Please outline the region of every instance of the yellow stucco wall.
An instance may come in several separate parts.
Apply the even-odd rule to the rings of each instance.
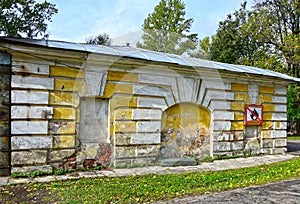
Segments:
[[[210,113],[207,109],[196,104],[188,103],[179,103],[169,108],[163,113],[162,120],[162,133],[163,131],[162,140],[164,141],[161,148],[166,149],[171,148],[176,150],[178,157],[186,156],[191,156],[203,159],[205,157],[209,156],[210,152],[210,122],[211,120]],[[169,155],[168,151],[164,154]]]
[[[126,72],[115,71],[109,70],[107,78],[108,81],[114,81],[131,82],[137,82],[138,80],[138,74],[134,73]]]

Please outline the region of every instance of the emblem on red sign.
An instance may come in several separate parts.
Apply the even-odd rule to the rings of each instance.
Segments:
[[[262,125],[263,123],[263,106],[261,105],[247,104],[245,107],[245,125]]]

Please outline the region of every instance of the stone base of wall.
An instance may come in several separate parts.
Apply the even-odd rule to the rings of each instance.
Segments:
[[[117,168],[132,168],[136,167],[151,166],[161,165],[160,159],[157,157],[143,157],[145,158],[141,158],[125,159],[116,159],[114,162],[114,167]]]
[[[286,134],[280,135],[280,138],[272,137],[265,138],[265,132],[261,132],[261,137],[246,138],[243,131],[238,131],[234,132],[215,132],[213,135],[214,139],[213,144],[213,157],[222,156],[247,156],[263,154],[283,154],[287,152],[287,141],[285,135]]]
[[[50,165],[43,165],[39,166],[33,166],[25,167],[27,166],[21,167],[12,167],[11,171],[12,175],[13,173],[17,173],[21,172],[22,173],[29,174],[33,172],[39,171],[47,173],[52,173],[53,171],[53,167]]]

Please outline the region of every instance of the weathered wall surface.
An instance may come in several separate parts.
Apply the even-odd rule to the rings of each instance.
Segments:
[[[81,101],[88,96],[88,87],[84,71],[74,65],[74,67],[68,66],[58,66],[51,62],[43,61],[42,63],[35,59],[14,57],[13,60],[12,92],[11,123],[12,127],[11,131],[12,135],[11,141],[12,147],[12,172],[41,170],[46,171],[52,171],[53,168],[83,168],[88,163],[89,166],[96,165],[100,158],[104,154],[103,149],[108,150],[111,148],[108,140],[107,133],[108,125],[104,126],[106,133],[104,136],[100,134],[98,139],[92,140],[95,135],[90,134],[85,136],[86,132],[82,130],[82,134],[80,138],[80,119],[81,115],[80,108]],[[94,116],[104,114],[106,111],[97,113],[90,109],[83,114]],[[105,142],[100,138],[106,138]],[[109,163],[111,163],[109,156]]]
[[[276,154],[286,152],[286,122],[287,118],[286,113],[286,91],[287,87],[284,85],[280,85],[257,82],[255,83],[246,81],[242,83],[233,82],[226,88],[227,100],[223,99],[220,101],[211,101],[214,103],[218,103],[214,112],[214,124],[213,141],[214,139],[213,149],[214,155],[232,155],[255,154],[263,153],[268,154]],[[264,109],[263,126],[244,126],[244,120],[245,104],[262,104]]]
[[[54,91],[54,79],[49,78],[49,65],[42,63],[37,60],[19,58],[15,56],[12,56],[12,66],[11,93],[11,145],[12,150],[11,157],[12,172],[23,171],[28,171],[37,169],[41,169],[47,171],[52,171],[52,168],[49,164],[49,155],[53,146],[53,138],[49,133],[49,125],[53,116],[53,107],[49,107],[49,97],[50,91]]]
[[[201,159],[210,156],[210,120],[211,122],[210,112],[206,109],[196,104],[192,103],[180,103],[171,107],[164,111],[162,119],[161,150],[161,158],[176,158],[189,157]]]
[[[108,57],[102,62],[102,55],[94,56],[89,63],[82,55],[73,61],[72,58],[56,58],[49,60],[42,60],[38,58],[13,55],[11,91],[12,99],[11,115],[12,153],[11,160],[13,172],[39,169],[50,171],[54,168],[83,168],[97,165],[121,167],[159,164],[161,158],[176,157],[192,157],[203,159],[208,156],[227,155],[237,155],[262,153],[271,154],[284,153],[286,149],[286,85],[277,83],[269,79],[265,81],[244,78],[231,75],[221,74],[216,71],[204,69],[189,69],[181,70],[181,67],[171,67],[167,65],[138,62],[134,59],[108,63]],[[262,104],[264,108],[264,122],[262,126],[249,127],[244,125],[244,110],[245,104]],[[59,63],[54,60],[65,60]],[[189,108],[183,108],[190,103]]]
[[[9,142],[10,136],[10,121],[9,123],[10,115],[9,107],[10,99],[10,56],[6,54],[0,53],[0,176],[9,174],[10,158],[10,140]]]
[[[253,81],[219,76],[181,75],[172,73],[138,73],[132,73],[109,71],[105,90],[108,97],[113,95],[111,108],[113,125],[111,127],[111,135],[116,138],[115,142],[115,165],[135,165],[150,161],[155,163],[159,158],[170,157],[183,157],[188,155],[193,157],[202,159],[208,156],[228,155],[254,155],[262,153],[271,154],[284,153],[286,149],[286,85],[275,84],[268,82]],[[198,145],[198,151],[203,154],[187,154],[197,134],[202,129],[201,125],[196,125],[192,128],[188,128],[184,121],[186,112],[170,111],[169,115],[177,115],[181,121],[176,123],[187,127],[164,128],[164,122],[160,119],[174,104],[183,104],[187,102],[209,109],[211,118],[207,117],[207,124],[212,124],[204,127],[202,136],[209,136],[208,142],[204,145]],[[262,104],[264,108],[264,122],[262,126],[244,126],[244,120],[245,104]],[[139,149],[143,147],[151,150],[140,153]],[[137,112],[143,112],[143,116],[137,117]],[[140,135],[145,130],[147,134]],[[192,124],[193,117],[189,117]],[[139,137],[142,141],[135,141]],[[171,140],[165,141],[166,138],[171,138]],[[194,117],[198,112],[194,111]]]

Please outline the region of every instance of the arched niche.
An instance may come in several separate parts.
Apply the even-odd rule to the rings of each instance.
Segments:
[[[211,116],[210,111],[206,108],[197,104],[193,103],[183,102],[174,105],[165,110],[162,115],[162,124],[161,147],[161,155],[162,159],[169,158],[178,158],[191,157],[195,158],[202,159],[210,155],[210,128]]]

